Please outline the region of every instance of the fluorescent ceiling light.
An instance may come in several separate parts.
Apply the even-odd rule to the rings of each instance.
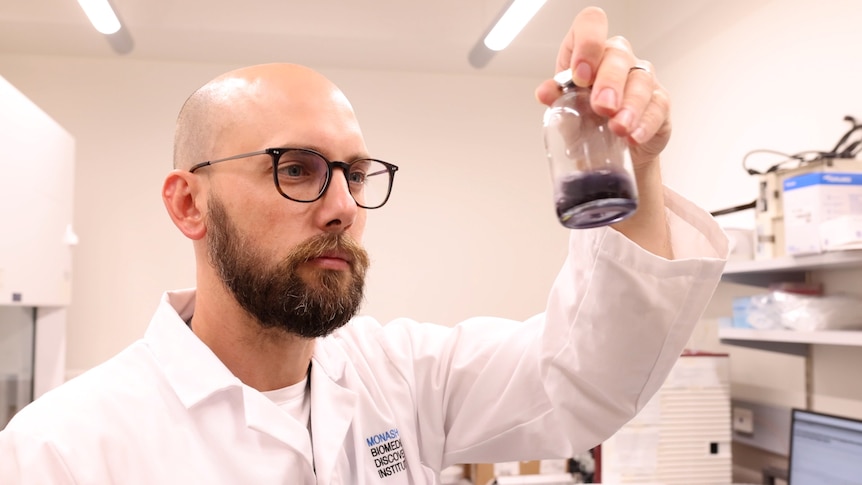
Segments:
[[[111,7],[109,0],[78,0],[78,2],[97,31],[106,35],[114,34],[120,30],[121,24],[117,16]]]
[[[514,0],[507,9],[484,39],[484,45],[489,49],[495,51],[499,51],[506,48],[544,4],[547,0]]]

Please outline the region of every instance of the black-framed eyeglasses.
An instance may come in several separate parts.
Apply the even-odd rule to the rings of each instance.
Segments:
[[[226,161],[267,154],[271,157],[273,166],[273,179],[278,192],[287,199],[304,203],[314,202],[322,197],[329,186],[334,168],[340,168],[344,174],[351,194],[358,206],[367,209],[379,208],[386,203],[390,195],[395,173],[399,169],[396,165],[379,160],[367,158],[359,159],[348,162],[328,160],[323,154],[313,150],[301,148],[269,148],[262,150],[196,164],[188,170],[192,173],[204,167]]]

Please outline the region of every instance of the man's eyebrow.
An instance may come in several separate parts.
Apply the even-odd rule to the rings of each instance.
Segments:
[[[333,157],[327,154],[327,150],[324,147],[312,144],[289,144],[280,145],[280,147],[309,149],[324,155],[328,160],[333,160]],[[356,161],[354,160],[373,158],[368,153],[362,152],[353,153],[353,154],[341,161],[349,162]]]

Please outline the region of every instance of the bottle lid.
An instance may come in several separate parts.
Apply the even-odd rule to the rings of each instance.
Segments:
[[[572,72],[571,67],[558,73],[553,77],[554,81],[562,88],[570,87],[575,86],[572,77]]]

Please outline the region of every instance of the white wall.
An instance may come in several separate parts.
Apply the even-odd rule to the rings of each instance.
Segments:
[[[449,325],[472,315],[490,314],[522,319],[542,310],[549,286],[563,257],[567,232],[554,221],[547,164],[541,144],[541,108],[532,96],[539,79],[512,79],[469,76],[324,70],[352,99],[372,154],[400,165],[390,204],[371,214],[365,240],[373,259],[365,311],[384,321],[400,315]],[[73,298],[69,308],[68,365],[71,375],[103,361],[142,335],[163,290],[194,285],[191,245],[173,227],[160,201],[161,181],[171,166],[172,134],[177,111],[191,90],[234,66],[0,55],[0,73],[64,126],[77,140],[75,223],[81,243],[74,250]]]
[[[751,149],[769,148],[789,153],[809,149],[829,150],[849,126],[842,118],[849,113],[862,120],[861,68],[858,47],[862,38],[862,3],[853,0],[732,0],[717,2],[710,0],[653,0],[649,2],[629,2],[632,8],[628,20],[634,41],[642,38],[648,46],[644,54],[659,66],[661,80],[674,97],[674,138],[665,155],[667,181],[711,210],[752,201],[754,197],[754,179],[741,170],[742,157]],[[662,37],[654,37],[652,30],[663,31]],[[651,27],[657,23],[670,29]]]

